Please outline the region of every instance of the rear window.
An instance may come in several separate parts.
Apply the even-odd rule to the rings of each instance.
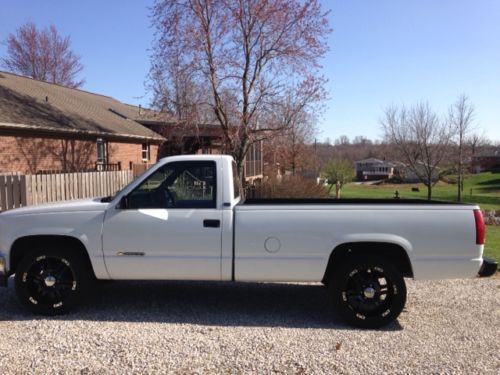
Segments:
[[[237,170],[237,168],[236,164],[233,160],[232,165],[233,185],[233,189],[234,199],[236,199],[241,196],[240,195],[241,186]]]

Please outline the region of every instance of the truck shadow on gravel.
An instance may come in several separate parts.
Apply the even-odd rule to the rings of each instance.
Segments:
[[[85,304],[69,315],[50,317],[35,316],[23,309],[17,301],[12,285],[14,280],[10,280],[10,287],[0,292],[0,320],[22,320],[45,319],[67,321],[78,320],[116,322],[143,322],[193,324],[212,326],[243,326],[328,329],[354,329],[342,322],[334,313],[326,288],[319,284],[265,283],[186,282],[127,281],[99,283],[94,293]],[[397,331],[403,329],[397,321],[382,329],[386,331]]]

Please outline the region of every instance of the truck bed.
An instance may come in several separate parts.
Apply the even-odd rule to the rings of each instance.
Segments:
[[[482,245],[476,245],[474,210],[477,206],[452,202],[430,201],[419,199],[249,199],[236,206],[234,211],[235,251],[235,279],[243,281],[265,280],[270,281],[318,281],[323,278],[326,264],[332,251],[342,244],[373,243],[389,244],[404,250],[411,262],[414,279],[473,277],[481,265]]]

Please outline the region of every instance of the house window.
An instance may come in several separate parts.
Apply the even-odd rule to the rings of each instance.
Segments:
[[[149,161],[150,157],[150,148],[149,144],[145,143],[143,143],[142,146],[142,153],[141,151],[142,156],[142,160],[145,161]]]
[[[102,139],[97,139],[96,147],[97,151],[97,163],[100,164],[105,164],[107,159],[107,147],[106,142]]]

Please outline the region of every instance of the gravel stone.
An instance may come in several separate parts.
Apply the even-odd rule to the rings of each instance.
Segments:
[[[114,282],[100,284],[91,300],[72,314],[55,318],[37,317],[23,310],[16,300],[12,280],[9,287],[0,291],[0,374],[139,374],[162,373],[199,374],[350,374],[364,373],[423,374],[435,373],[458,374],[500,374],[499,344],[500,324],[500,278],[467,280],[421,281],[408,280],[408,302],[398,321],[381,330],[363,330],[346,326],[333,313],[326,289],[318,284],[274,283],[156,282]]]

